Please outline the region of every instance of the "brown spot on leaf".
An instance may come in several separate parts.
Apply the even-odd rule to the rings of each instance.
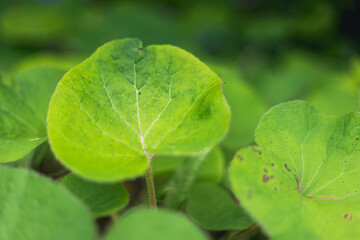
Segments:
[[[240,155],[238,155],[237,158],[240,162],[243,161],[243,157]]]
[[[264,175],[263,174],[263,179],[262,179],[264,183],[268,182],[270,178],[268,177],[270,176]]]
[[[275,177],[272,175],[271,174],[270,179],[273,179]]]
[[[277,187],[274,187],[274,190],[277,191],[278,190]]]
[[[266,174],[268,171],[265,167],[263,170]]]
[[[349,220],[352,220],[352,215],[349,213],[348,213],[344,215],[344,219],[345,218]]]
[[[274,163],[271,163],[271,166],[274,167]]]
[[[287,171],[291,172],[291,171],[288,167],[286,163],[284,165]]]
[[[260,155],[263,153],[259,150],[253,147],[252,148],[253,151],[258,153]]]

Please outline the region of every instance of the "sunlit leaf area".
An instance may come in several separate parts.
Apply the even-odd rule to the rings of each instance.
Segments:
[[[360,240],[360,30],[360,3],[354,0],[273,1],[259,0],[191,0],[0,0],[0,240],[302,240]]]

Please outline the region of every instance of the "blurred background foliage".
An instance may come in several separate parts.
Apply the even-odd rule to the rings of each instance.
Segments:
[[[340,113],[358,109],[357,98],[358,77],[357,73],[359,67],[357,55],[359,49],[360,29],[355,26],[359,19],[360,4],[353,0],[326,1],[322,0],[289,1],[279,0],[274,1],[258,0],[251,1],[243,0],[206,1],[184,0],[121,1],[101,0],[0,0],[0,73],[5,76],[31,64],[52,63],[70,67],[79,62],[104,43],[116,38],[139,37],[145,45],[156,44],[170,44],[178,46],[191,52],[202,60],[218,67],[220,76],[226,72],[234,72],[222,77],[226,85],[236,78],[240,85],[238,95],[242,95],[241,91],[254,92],[249,100],[250,104],[262,100],[266,107],[292,99],[307,99],[326,113]],[[249,142],[241,139],[241,145]],[[243,99],[237,102],[242,106]],[[253,109],[243,109],[248,112]],[[255,94],[257,99],[253,100]]]
[[[360,30],[355,24],[359,22],[360,3],[353,0],[339,0],[335,1],[315,0],[292,1],[240,0],[208,1],[190,0],[130,0],[126,1],[104,0],[0,0],[0,72],[4,82],[11,84],[12,75],[35,66],[48,65],[69,69],[87,57],[99,46],[113,39],[139,37],[146,46],[153,44],[170,44],[178,46],[192,53],[210,66],[224,81],[223,90],[233,112],[229,133],[221,144],[226,163],[231,159],[236,149],[254,143],[254,130],[262,114],[275,104],[294,99],[303,99],[309,101],[323,112],[329,114],[341,114],[346,112],[359,110],[360,62],[358,58]],[[182,159],[170,163],[176,166],[186,161]]]
[[[303,99],[309,101],[326,114],[341,114],[346,112],[359,110],[360,62],[358,58],[360,30],[355,24],[359,22],[360,3],[353,0],[326,1],[322,0],[285,1],[247,0],[202,1],[190,0],[115,1],[107,0],[0,0],[0,73],[4,81],[11,85],[11,76],[28,68],[40,65],[50,65],[68,69],[86,58],[99,46],[108,41],[119,38],[138,37],[143,41],[145,46],[153,44],[170,44],[178,46],[192,53],[208,64],[224,81],[224,92],[232,109],[233,115],[229,132],[222,144],[228,162],[237,148],[251,144],[254,140],[254,130],[261,115],[274,104],[294,99]]]
[[[357,25],[360,21],[360,2],[353,0],[310,0],[294,1],[276,0],[272,1],[262,0],[152,0],[126,1],[104,0],[0,0],[0,74],[5,84],[12,84],[12,76],[35,66],[53,66],[68,69],[80,62],[88,56],[99,46],[113,39],[139,37],[146,46],[153,44],[169,44],[178,46],[192,53],[210,66],[224,81],[223,90],[232,110],[232,119],[229,132],[220,147],[216,147],[205,159],[172,158],[164,157],[154,159],[154,171],[159,197],[174,192],[180,193],[177,203],[182,204],[191,185],[178,184],[191,175],[194,181],[205,181],[228,188],[227,173],[227,165],[238,148],[254,143],[254,131],[262,114],[275,104],[294,99],[307,100],[326,114],[342,114],[346,112],[359,110],[360,62],[358,55],[360,48],[360,29]],[[54,157],[40,164],[40,171],[59,171],[58,163],[54,168]],[[146,199],[146,191],[142,191],[139,198],[132,197],[131,205]],[[129,192],[134,196],[133,182],[126,185]],[[27,163],[25,158],[16,164]],[[166,196],[163,201],[166,206]]]

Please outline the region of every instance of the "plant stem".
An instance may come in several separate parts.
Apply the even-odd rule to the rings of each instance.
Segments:
[[[146,174],[146,178],[148,193],[149,200],[150,206],[153,209],[157,209],[157,205],[156,200],[155,191],[153,179],[152,170],[152,161],[151,161],[153,156],[152,155],[148,157],[148,168]]]

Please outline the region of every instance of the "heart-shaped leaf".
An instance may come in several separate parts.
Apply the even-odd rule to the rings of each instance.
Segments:
[[[65,239],[70,240],[79,240],[77,239],[91,240],[95,238],[95,229],[90,214],[81,202],[74,197],[65,189],[56,185],[49,180],[25,169],[15,169],[2,166],[0,169],[0,239],[9,240],[30,240],[34,239],[39,240],[61,240]]]
[[[13,82],[14,86],[9,86],[0,80],[0,162],[7,162],[16,160],[23,157],[36,147],[47,139],[46,124],[46,117],[49,101],[58,81],[64,72],[63,69],[52,67],[33,67],[18,73],[14,77]]]
[[[150,209],[141,209],[141,208],[132,211],[118,220],[112,228],[105,240],[116,240],[120,239],[133,240],[145,239],[150,240],[165,240],[169,239],[174,240],[181,240],[185,239],[190,240],[204,240],[208,238],[192,223],[181,214],[163,209],[155,211]]]
[[[72,173],[70,173],[61,180],[61,184],[71,191],[75,195],[80,199],[85,202],[92,212],[95,217],[105,216],[120,210],[124,208],[128,204],[129,200],[129,195],[122,183],[102,183],[92,182],[81,178]]]
[[[80,175],[95,180],[112,181],[130,178],[144,174],[149,159],[153,154],[176,155],[188,155],[203,151],[217,143],[227,130],[230,114],[229,108],[222,94],[221,81],[207,66],[190,54],[174,46],[151,46],[143,48],[140,39],[125,39],[110,42],[101,47],[89,58],[69,71],[61,80],[51,100],[48,115],[48,130],[51,145],[58,158],[68,167]]]
[[[240,150],[233,159],[230,171],[231,180],[234,192],[244,206],[249,212],[263,227],[268,234],[279,239],[357,239],[360,233],[360,160],[360,146],[359,142],[360,132],[360,113],[351,113],[337,117],[322,115],[309,104],[301,101],[294,101],[275,106],[263,116],[256,131],[256,141],[259,147],[250,147]]]
[[[237,205],[226,190],[214,183],[205,183],[199,183],[193,186],[190,191],[187,203],[187,210],[189,214],[198,224],[207,229],[212,230],[242,230],[251,226],[254,222],[245,214],[244,210]]]

